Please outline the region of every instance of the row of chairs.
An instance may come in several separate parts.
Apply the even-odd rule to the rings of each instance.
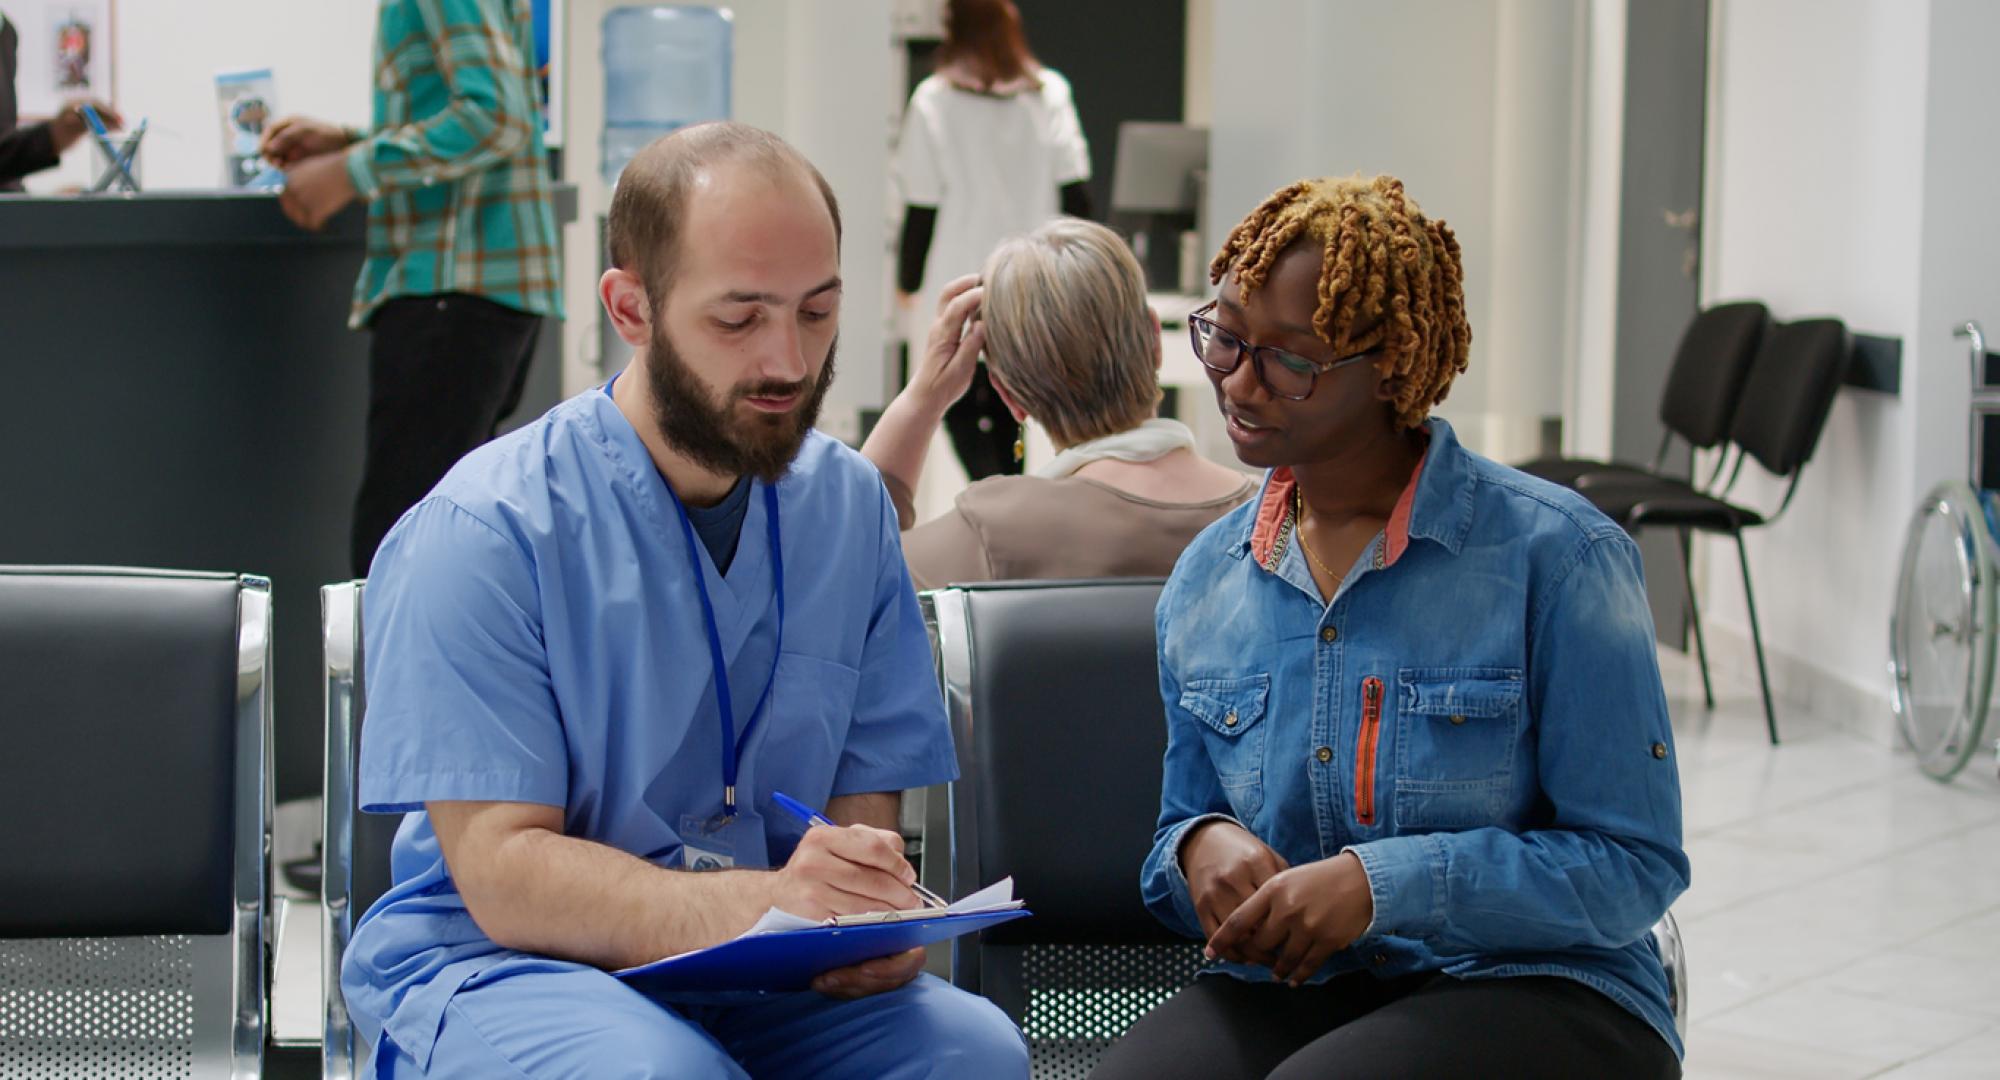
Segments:
[[[1575,458],[1545,458],[1520,464],[1522,470],[1573,488],[1633,534],[1652,526],[1677,530],[1686,601],[1685,618],[1696,645],[1707,708],[1714,709],[1714,697],[1690,562],[1691,535],[1698,532],[1731,536],[1737,548],[1769,739],[1776,746],[1779,737],[1744,538],[1745,531],[1775,522],[1793,500],[1803,468],[1816,446],[1853,353],[1852,337],[1841,320],[1826,318],[1773,322],[1765,305],[1753,301],[1717,305],[1697,313],[1682,335],[1661,396],[1658,414],[1665,431],[1651,466]],[[1747,458],[1788,484],[1781,503],[1768,514],[1730,499]],[[1676,437],[1696,451],[1717,452],[1713,469],[1701,483],[1671,475],[1665,467]]]
[[[0,1075],[11,1077],[254,1077],[263,1069],[272,939],[269,897],[271,829],[268,582],[247,576],[0,568],[0,704],[17,752],[0,759],[0,913]],[[1029,1035],[1036,1076],[1082,1076],[1119,1034],[1204,966],[1199,947],[1164,930],[1139,903],[1136,874],[1153,834],[1165,737],[1157,696],[1153,619],[1160,581],[999,583],[941,590],[922,597],[963,775],[955,784],[921,793],[920,872],[931,887],[957,894],[1010,874],[1037,915],[953,944],[948,970],[955,984],[996,1001]],[[323,1076],[351,1078],[362,1054],[339,988],[338,968],[355,918],[387,889],[395,818],[356,812],[355,764],[366,713],[362,582],[323,589],[327,745],[322,878]],[[1653,930],[1684,1020],[1686,967],[1671,916]]]
[[[89,569],[0,569],[0,717],[8,747],[0,764],[0,1076],[25,1080],[143,1080],[188,1076],[255,1077],[263,1070],[273,920],[269,896],[272,809],[269,581],[251,576]]]

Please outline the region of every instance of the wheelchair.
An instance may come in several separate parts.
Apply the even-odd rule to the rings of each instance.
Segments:
[[[1902,739],[1914,752],[1919,769],[1941,782],[1950,781],[1982,748],[1994,745],[1985,728],[1994,683],[1996,594],[2000,589],[2000,492],[1987,486],[2000,480],[1985,470],[1987,420],[2000,419],[2000,387],[1992,377],[1983,332],[1978,323],[1967,321],[1954,334],[1969,341],[1971,386],[1969,456],[1967,478],[1942,481],[1925,496],[1912,517],[1902,554],[1890,634],[1893,713]]]

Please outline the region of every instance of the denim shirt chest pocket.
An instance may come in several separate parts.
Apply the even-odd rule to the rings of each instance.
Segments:
[[[1179,704],[1202,724],[1205,745],[1235,816],[1247,825],[1263,804],[1263,765],[1266,724],[1262,723],[1266,712],[1270,681],[1268,673],[1236,678],[1199,678],[1186,681]]]
[[[1396,731],[1396,823],[1401,828],[1469,828],[1500,823],[1511,798],[1513,764],[1520,733],[1523,672],[1520,668],[1468,667],[1460,668],[1403,668],[1398,671],[1398,723]]]

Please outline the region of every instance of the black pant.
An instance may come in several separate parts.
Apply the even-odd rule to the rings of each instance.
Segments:
[[[463,455],[492,438],[498,426],[519,404],[542,318],[469,294],[451,294],[391,299],[378,308],[371,323],[370,398],[363,477],[356,499],[351,546],[352,569],[357,577],[365,576],[381,539],[407,509],[424,497]]]
[[[948,408],[944,418],[944,426],[970,480],[977,481],[991,476],[1021,474],[1023,465],[1013,457],[1013,446],[1022,431],[993,386],[984,365],[975,368],[973,381],[967,392]]]
[[[1463,980],[1435,973],[1380,980],[1364,972],[1297,989],[1215,975],[1202,977],[1136,1023],[1091,1074],[1093,1080],[1260,1079],[1287,1080],[1328,1077],[1387,1078],[1536,1077],[1679,1078],[1680,1066],[1668,1044],[1648,1025],[1590,987],[1558,976]]]

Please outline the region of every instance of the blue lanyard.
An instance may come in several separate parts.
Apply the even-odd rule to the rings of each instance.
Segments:
[[[720,714],[724,818],[733,818],[737,812],[736,787],[742,752],[771,694],[782,645],[785,599],[778,497],[775,487],[766,483],[764,491],[776,603],[779,618],[770,675],[739,740],[735,730],[732,693],[711,599],[705,585],[701,556],[693,526],[683,504],[669,486],[687,544],[691,566],[702,607]]]

